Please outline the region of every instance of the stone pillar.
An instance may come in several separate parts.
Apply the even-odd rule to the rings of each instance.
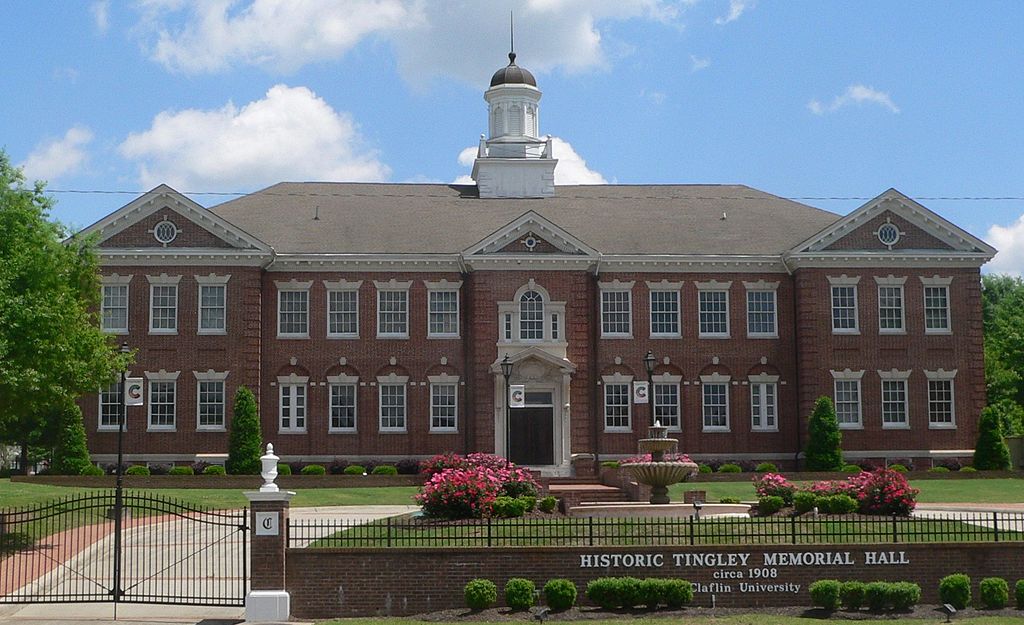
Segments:
[[[261,459],[265,483],[259,490],[244,493],[250,502],[251,512],[250,589],[245,602],[245,622],[264,621],[288,621],[290,616],[290,596],[286,589],[286,559],[287,537],[286,531],[290,500],[294,492],[280,491],[275,483],[278,457],[273,454],[273,445],[268,443],[267,452]]]

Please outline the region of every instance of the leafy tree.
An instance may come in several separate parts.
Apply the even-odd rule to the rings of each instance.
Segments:
[[[839,471],[843,465],[841,445],[841,436],[833,403],[830,397],[823,396],[818,398],[809,421],[809,437],[805,454],[806,469],[812,471]]]
[[[0,442],[20,446],[22,467],[27,468],[30,445],[52,448],[58,429],[49,417],[58,406],[65,406],[83,392],[91,392],[115,379],[117,372],[126,368],[131,357],[116,352],[109,337],[100,330],[97,316],[100,294],[97,259],[88,241],[73,237],[65,241],[67,231],[48,217],[53,201],[45,196],[42,182],[27,188],[21,171],[12,166],[6,154],[0,150],[0,321]]]
[[[240,386],[236,392],[234,400],[233,415],[230,428],[228,458],[225,465],[228,474],[259,474],[261,470],[262,439],[260,421],[256,401],[252,392],[246,386]]]
[[[86,436],[81,411],[77,404],[68,401],[66,404],[58,408],[51,413],[51,419],[59,424],[51,469],[54,473],[62,475],[80,475],[91,463],[86,442]]]
[[[989,405],[1000,405],[1002,435],[1007,436],[1024,433],[1024,378],[1021,374],[1024,370],[1024,282],[1020,278],[1002,275],[986,275],[982,279],[985,367],[987,401]],[[1007,402],[1015,403],[1019,410],[1008,406]]]
[[[981,470],[999,470],[1010,469],[1011,461],[1009,450],[1003,438],[1000,426],[999,408],[995,405],[985,406],[982,411],[979,426],[979,433],[974,456],[974,468]]]

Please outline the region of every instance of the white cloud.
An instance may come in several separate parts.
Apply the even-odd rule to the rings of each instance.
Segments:
[[[308,88],[276,85],[264,97],[239,108],[231,102],[216,110],[163,111],[155,117],[149,129],[129,135],[118,148],[122,155],[137,163],[140,183],[147,188],[164,182],[182,190],[250,189],[284,180],[381,181],[390,176],[390,169],[378,159],[378,154],[364,146],[356,125],[347,113],[335,110]]]
[[[697,72],[708,68],[711,64],[710,58],[703,58],[690,54],[691,64],[691,72]]]
[[[90,5],[90,10],[93,15],[95,25],[98,32],[105,35],[109,28],[109,0],[98,0]]]
[[[836,96],[830,104],[826,105],[816,99],[812,99],[807,105],[809,110],[816,115],[821,115],[834,112],[840,109],[853,104],[860,105],[867,103],[881,106],[893,113],[899,113],[900,110],[887,93],[877,90],[872,87],[861,84],[855,84],[849,86],[844,93]]]
[[[649,90],[645,88],[641,90],[639,96],[650,101],[652,103],[656,105],[662,105],[665,101],[667,97],[664,92],[656,90]]]
[[[609,62],[600,22],[638,18],[663,23],[673,21],[690,2],[686,0],[551,0],[505,1],[455,0],[428,3],[422,0],[263,0],[205,0],[191,4],[173,0],[149,0],[144,5],[143,27],[156,39],[151,46],[152,57],[169,69],[187,73],[218,72],[240,64],[253,65],[272,71],[293,71],[308,63],[339,58],[365,38],[376,37],[392,43],[400,72],[409,82],[422,84],[437,76],[452,76],[477,84],[502,64],[508,35],[509,11],[515,10],[516,46],[522,65],[540,73],[557,68],[572,72],[607,66]]]
[[[77,125],[69,129],[62,138],[50,140],[39,144],[29,155],[25,162],[21,164],[27,179],[32,180],[38,179],[52,181],[62,176],[75,173],[86,161],[88,156],[84,148],[93,140],[93,133],[88,127]]]
[[[724,16],[715,19],[715,23],[721,25],[727,24],[740,18],[746,10],[754,6],[753,0],[730,0],[729,5],[728,13]]]
[[[570,143],[558,137],[552,137],[552,149],[553,157],[558,159],[554,174],[554,184],[559,185],[607,184],[607,180],[598,172],[589,168],[586,163],[585,159],[574,150]],[[461,166],[471,167],[478,153],[478,146],[463,148],[458,157],[458,161]],[[466,184],[471,185],[476,184],[469,175],[463,174],[454,179],[453,184]]]
[[[1015,222],[1007,226],[1003,226],[996,224],[990,227],[987,234],[986,240],[999,251],[987,266],[987,270],[996,273],[1004,273],[1019,276],[1024,275],[1024,215],[1021,215]]]

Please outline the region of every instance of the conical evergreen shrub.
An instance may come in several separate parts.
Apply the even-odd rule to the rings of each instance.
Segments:
[[[87,446],[82,414],[78,405],[72,402],[68,402],[54,410],[53,418],[58,418],[60,422],[50,470],[57,475],[80,475],[91,463]]]
[[[260,457],[262,453],[262,439],[260,421],[255,396],[247,387],[242,386],[235,392],[233,414],[230,427],[228,458],[225,464],[226,471],[230,474],[244,475],[259,474],[261,470]]]
[[[830,397],[822,396],[817,399],[814,410],[809,420],[809,436],[805,454],[806,469],[810,471],[838,471],[842,469],[843,465],[841,443],[841,436],[833,403]]]
[[[991,405],[986,407],[982,410],[979,425],[979,432],[975,450],[973,466],[980,470],[1004,470],[1011,468],[1011,460],[1009,450],[1003,438],[1000,423],[1000,416],[997,406]]]

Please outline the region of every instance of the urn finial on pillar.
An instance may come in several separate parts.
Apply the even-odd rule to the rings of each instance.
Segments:
[[[274,483],[278,474],[277,465],[280,458],[274,454],[272,443],[267,443],[266,451],[265,455],[261,456],[262,469],[261,474],[265,482],[260,488],[260,492],[279,492],[279,487]]]

